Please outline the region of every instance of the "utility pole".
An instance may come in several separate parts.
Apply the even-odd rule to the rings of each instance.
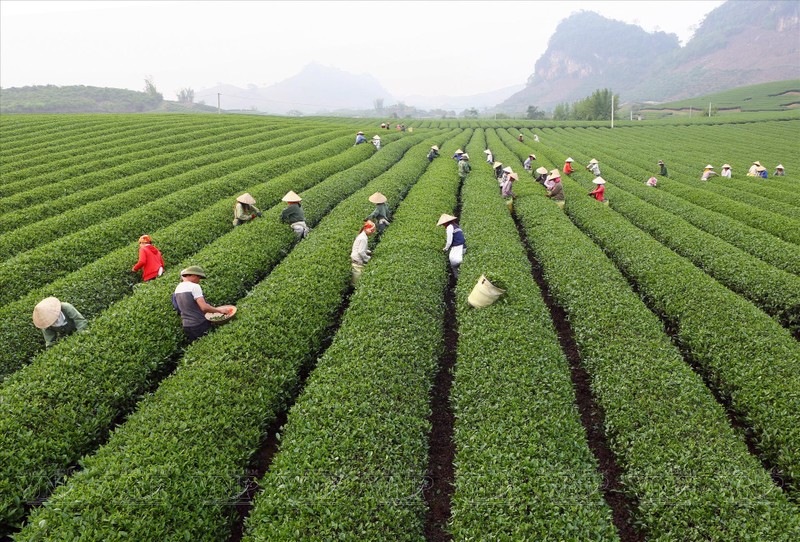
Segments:
[[[611,128],[615,127],[614,126],[614,96],[612,92],[611,101]]]
[[[631,108],[630,115],[630,119],[632,122],[633,118],[633,112]]]
[[[218,114],[221,114],[220,99],[221,93],[217,93],[218,101]]]
[[[689,116],[691,119],[692,113],[692,106],[690,106],[689,111]]]
[[[711,102],[709,102],[709,106],[708,115],[710,119],[711,116]]]

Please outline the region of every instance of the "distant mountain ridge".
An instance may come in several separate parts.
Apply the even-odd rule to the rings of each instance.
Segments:
[[[597,88],[610,88],[624,100],[677,100],[745,85],[800,77],[800,2],[775,0],[751,2],[729,0],[708,14],[686,46],[681,48],[675,35],[661,32],[649,33],[637,26],[608,19],[592,12],[577,13],[562,21],[549,41],[547,50],[537,62],[525,88],[496,107],[499,112],[522,113],[530,104],[549,109],[562,102],[570,102],[585,97]]]

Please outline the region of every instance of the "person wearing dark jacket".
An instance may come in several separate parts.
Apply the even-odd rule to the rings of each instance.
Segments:
[[[659,175],[662,176],[668,177],[668,174],[667,169],[665,164],[662,160],[658,160],[658,165],[660,166],[660,170]]]
[[[429,162],[432,162],[434,159],[439,157],[439,150],[438,146],[434,145],[433,145],[430,150],[427,156]]]
[[[387,204],[387,197],[378,191],[369,197],[370,202],[376,205],[375,210],[365,218],[365,222],[371,221],[377,225],[377,231],[381,234],[390,223],[391,212]]]
[[[310,231],[305,221],[304,213],[300,203],[303,199],[293,191],[289,191],[282,199],[288,206],[281,212],[281,222],[289,224],[299,239],[305,238]]]
[[[162,255],[158,249],[152,245],[152,241],[149,235],[142,235],[139,239],[139,259],[133,267],[131,271],[136,273],[139,269],[143,269],[142,278],[145,282],[160,276],[164,271],[164,261]]]

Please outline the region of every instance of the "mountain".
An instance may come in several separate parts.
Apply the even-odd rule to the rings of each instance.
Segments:
[[[592,12],[579,12],[562,21],[549,41],[547,50],[537,62],[525,88],[496,107],[498,111],[512,113],[524,112],[530,104],[549,109],[560,103],[578,100],[601,88],[610,88],[625,101],[676,100],[745,85],[800,77],[800,2],[775,0],[754,2],[729,0],[708,14],[686,46],[681,48],[676,35],[661,32],[649,33],[637,26],[608,19]]]
[[[476,108],[481,109],[493,106],[509,97],[524,88],[524,83],[511,86],[492,91],[469,96],[451,96],[439,95],[435,96],[413,95],[399,97],[400,100],[407,104],[424,109],[435,109],[452,110],[458,112],[468,108]]]
[[[293,109],[305,113],[323,113],[339,109],[374,109],[376,99],[383,99],[386,105],[394,100],[389,92],[371,75],[356,75],[335,68],[323,66],[317,63],[310,63],[297,74],[278,83],[265,87],[251,86],[245,89],[229,85],[220,85],[197,93],[209,97],[221,92],[222,109],[254,109],[273,114],[285,114]]]

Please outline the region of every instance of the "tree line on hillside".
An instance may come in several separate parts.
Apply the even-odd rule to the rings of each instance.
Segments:
[[[0,90],[0,113],[85,113],[89,112],[108,113],[121,113],[150,111],[159,107],[164,98],[153,86],[148,88],[149,92],[141,92],[123,89],[77,85],[73,86],[40,85],[34,86],[17,87]]]
[[[612,101],[613,103],[614,114],[617,118],[620,102],[619,95],[614,93],[608,88],[597,90],[590,96],[581,100],[576,101],[571,104],[564,102],[556,105],[553,111],[553,120],[610,120],[612,113]]]

